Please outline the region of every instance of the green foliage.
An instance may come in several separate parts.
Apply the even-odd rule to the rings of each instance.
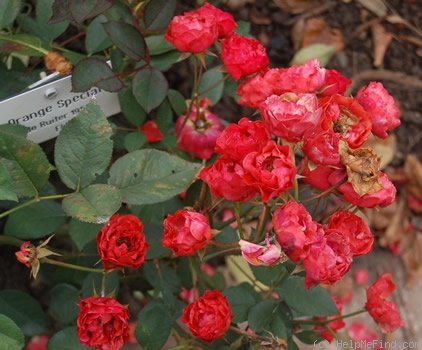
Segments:
[[[21,330],[15,322],[10,318],[0,313],[0,349],[22,349],[24,345],[24,335]]]
[[[63,283],[54,286],[51,290],[51,299],[50,304],[49,311],[53,318],[60,323],[60,326],[69,325],[75,321],[79,313],[79,307],[78,309],[79,299],[79,290],[75,287],[69,284]]]
[[[82,350],[91,349],[82,345],[79,341],[77,334],[76,327],[72,326],[63,329],[54,334],[51,338],[48,343],[47,350]]]

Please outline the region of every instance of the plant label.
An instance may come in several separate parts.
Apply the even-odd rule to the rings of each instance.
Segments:
[[[117,93],[113,93],[94,87],[85,92],[71,92],[71,77],[70,75],[33,88],[9,98],[0,101],[0,124],[18,124],[23,125],[29,128],[28,134],[27,138],[37,143],[51,139],[57,136],[64,124],[75,116],[90,102],[94,100],[98,103],[104,114],[108,117],[121,111]],[[41,79],[38,83],[42,83]]]

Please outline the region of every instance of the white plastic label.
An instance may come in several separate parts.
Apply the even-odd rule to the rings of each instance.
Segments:
[[[93,87],[89,91],[76,93],[71,92],[71,77],[70,75],[32,89],[4,100],[0,101],[0,124],[18,124],[26,126],[29,130],[27,138],[38,143],[51,139],[57,136],[64,124],[78,114],[90,101],[95,100],[107,117],[118,113],[121,111],[117,93],[112,93]]]

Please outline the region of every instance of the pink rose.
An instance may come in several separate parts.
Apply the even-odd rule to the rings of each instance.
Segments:
[[[270,244],[269,240],[267,236],[264,246],[257,244],[244,240],[239,240],[239,243],[241,250],[242,255],[248,263],[257,266],[263,265],[268,266],[279,262],[282,255],[280,247],[275,244]]]

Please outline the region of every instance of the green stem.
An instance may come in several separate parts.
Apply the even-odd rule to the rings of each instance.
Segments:
[[[9,245],[13,246],[20,247],[24,241],[19,239],[15,237],[4,235],[0,235],[0,245]]]
[[[257,237],[256,241],[259,242],[264,240],[265,233],[265,229],[270,213],[271,212],[270,207],[267,203],[263,203],[264,205],[261,216],[260,221],[258,225],[256,236]]]
[[[9,35],[4,35],[0,34],[0,40],[8,41],[11,42],[27,47],[31,49],[39,52],[44,55],[47,55],[49,52],[49,50],[47,50],[38,46],[33,45],[29,43],[24,40],[20,40],[20,39],[13,36],[12,37]]]
[[[58,266],[72,269],[87,272],[104,273],[104,269],[98,269],[81,266],[63,262],[61,261],[51,259],[47,258],[42,258],[41,261],[49,264]]]
[[[5,217],[14,212],[26,207],[44,200],[50,200],[61,199],[66,197],[70,195],[71,194],[62,194],[60,195],[55,195],[40,197],[36,197],[33,199],[19,205],[2,213],[0,213],[0,218],[1,218]]]
[[[234,212],[237,224],[237,228],[236,233],[237,231],[240,239],[244,239],[244,235],[243,230],[240,213],[240,203],[238,202],[234,202]]]
[[[200,96],[205,94],[212,90],[219,85],[225,81],[229,76],[228,74],[223,77],[223,78],[219,80],[215,83],[206,89],[202,91],[198,92],[199,97]]]
[[[324,326],[332,322],[334,322],[343,319],[353,317],[362,313],[367,312],[367,310],[366,309],[362,309],[345,315],[341,315],[337,317],[329,319],[319,321],[317,320],[295,320],[294,322],[299,324],[303,324],[320,325]]]

